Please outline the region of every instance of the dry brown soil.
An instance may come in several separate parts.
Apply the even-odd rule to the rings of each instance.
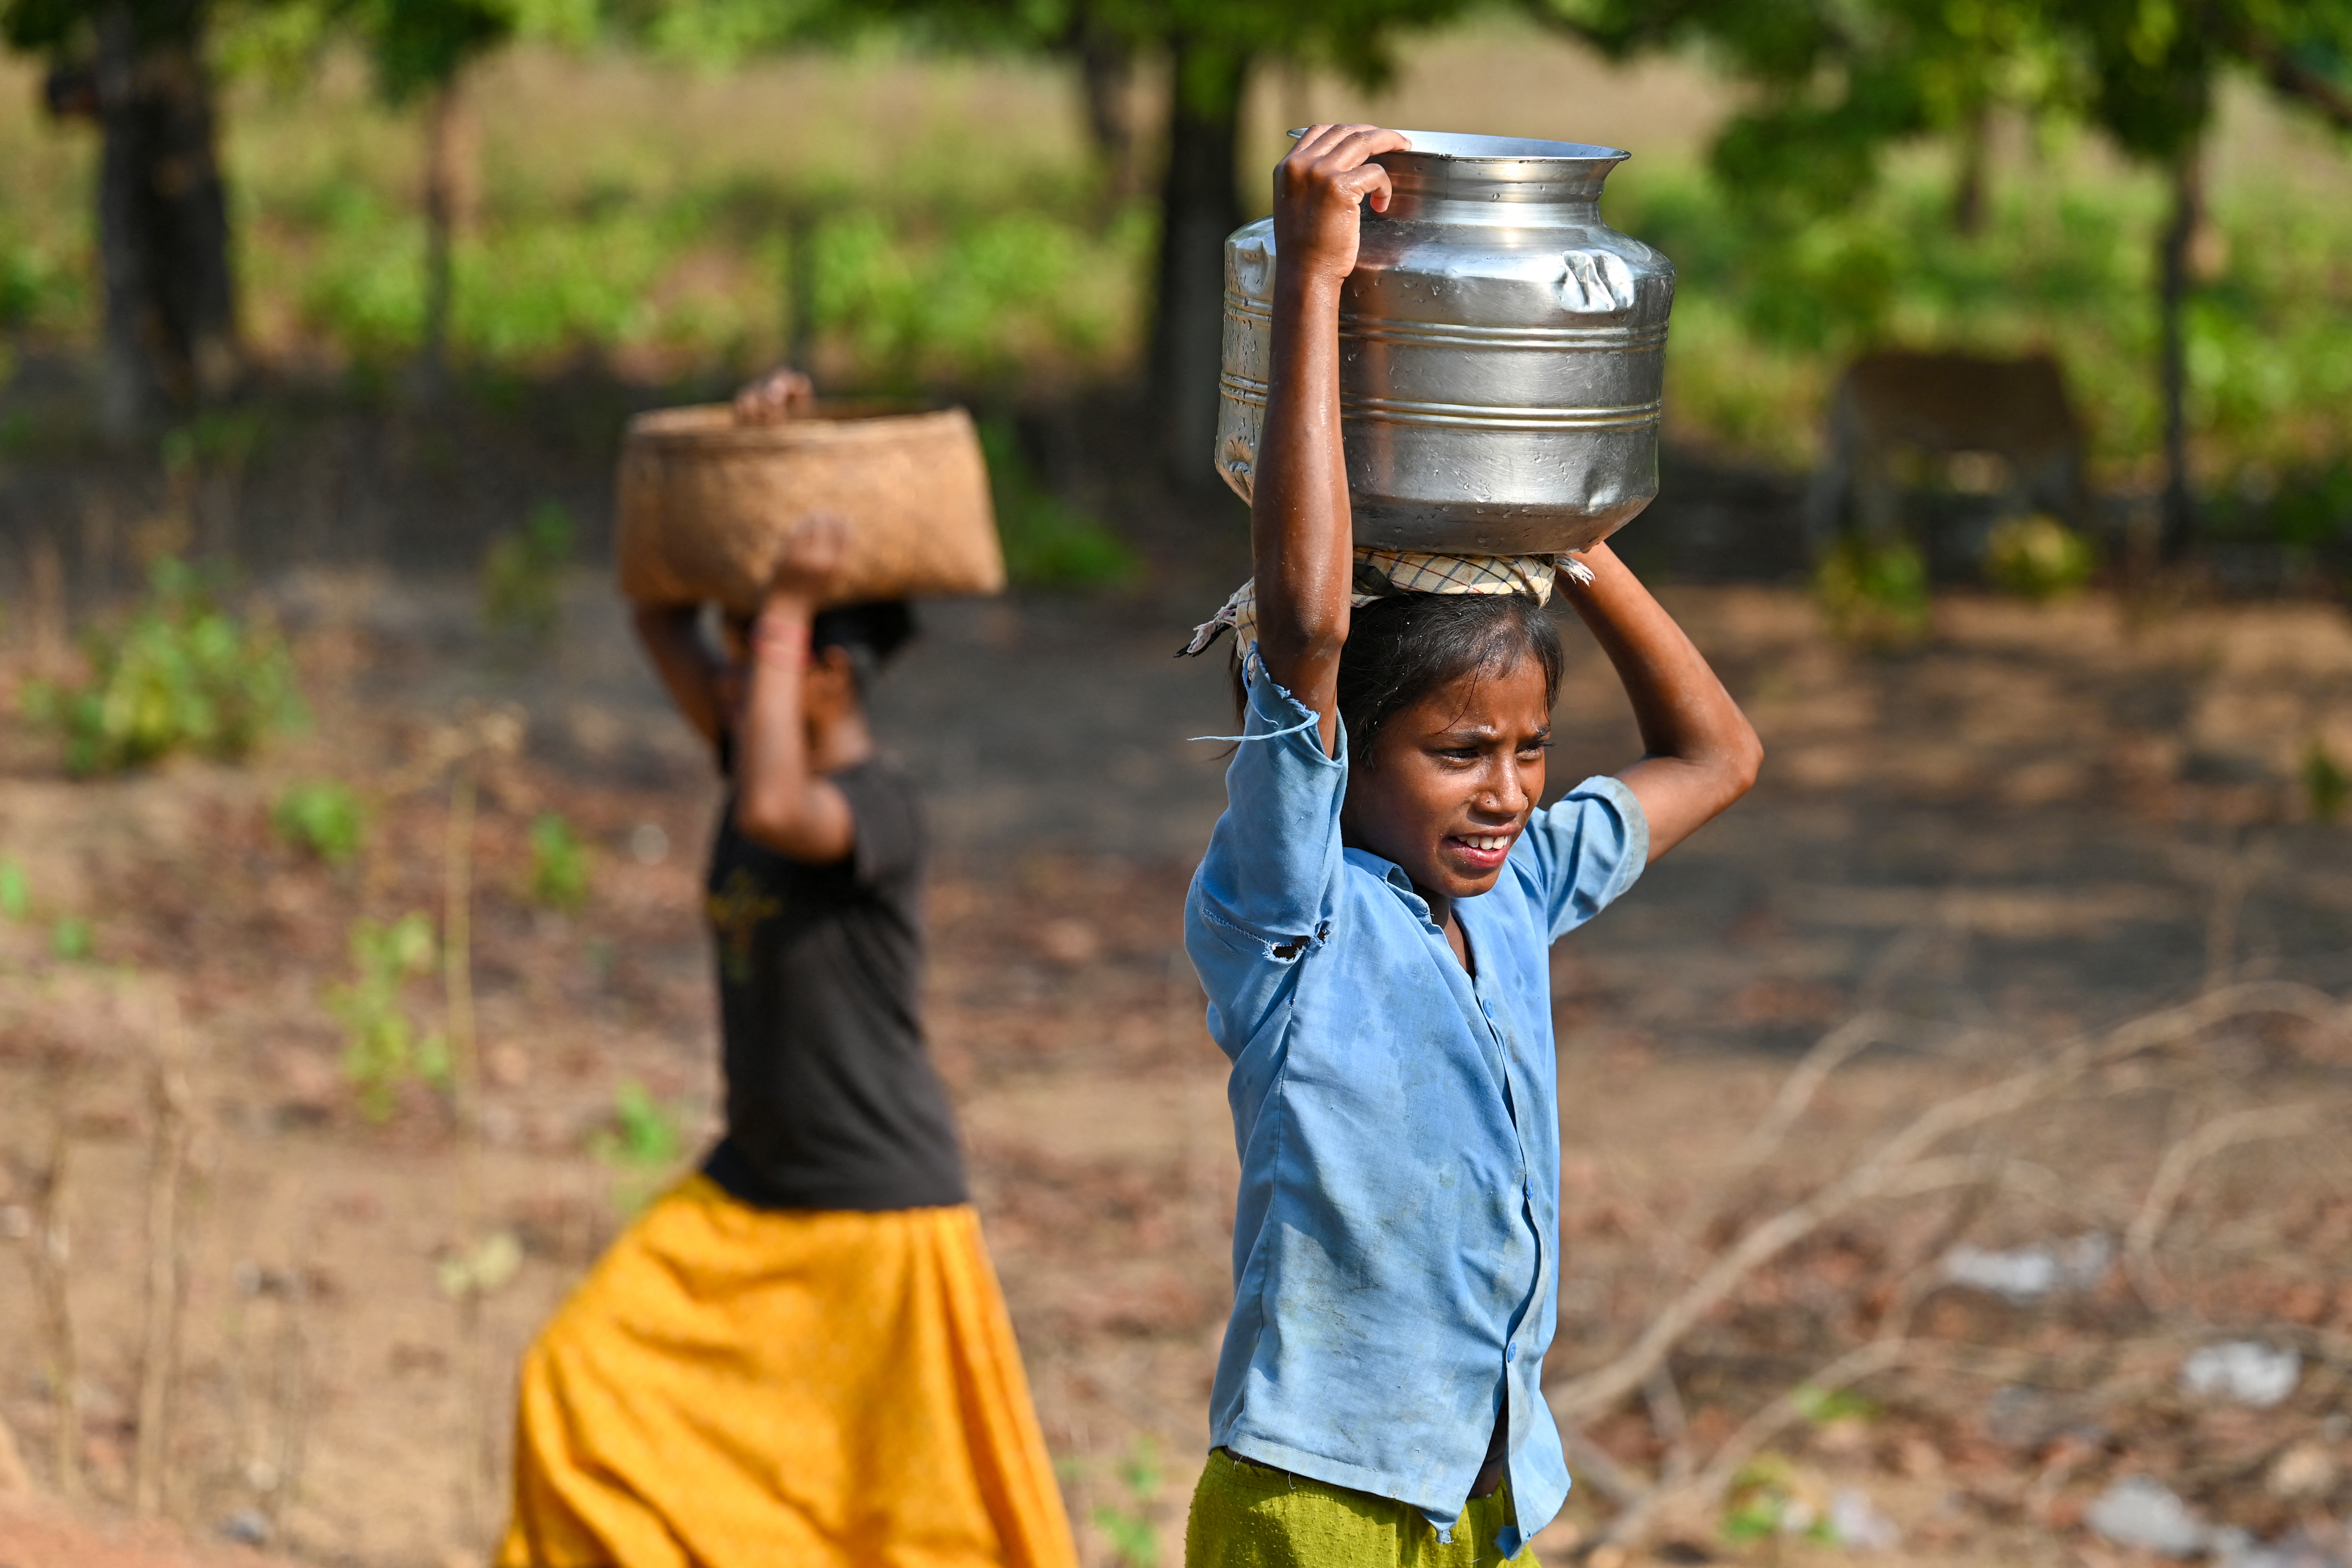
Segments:
[[[0,1417],[47,1498],[62,1457],[91,1495],[78,1513],[51,1501],[0,1516],[0,1564],[228,1563],[120,1520],[131,1500],[147,1273],[153,1075],[167,1005],[177,1006],[196,1105],[177,1242],[185,1261],[164,1518],[190,1542],[216,1542],[226,1521],[302,1562],[392,1567],[474,1562],[500,1518],[509,1377],[531,1331],[619,1225],[647,1176],[599,1157],[625,1080],[678,1109],[692,1142],[711,1129],[712,1016],[696,884],[716,787],[641,670],[601,586],[583,582],[559,647],[503,662],[480,642],[467,590],[361,574],[290,577],[277,590],[316,714],[308,734],[241,768],[179,763],[117,781],[68,782],[47,742],[14,725],[0,733],[0,851],[26,868],[32,917],[0,929]],[[1939,605],[1935,636],[1891,653],[1842,647],[1800,593],[1689,587],[1669,596],[1748,706],[1770,752],[1766,781],[1555,960],[1570,1246],[1555,1373],[1607,1360],[1696,1260],[1832,1169],[1876,1129],[2034,1058],[2069,1035],[2250,977],[2352,991],[2352,828],[2314,821],[2296,777],[2315,741],[2352,763],[2352,624],[2339,607],[2294,604],[2041,607],[1957,595]],[[1178,907],[1192,858],[1221,805],[1219,674],[1167,657],[1205,584],[1160,598],[1011,600],[938,611],[878,701],[888,743],[923,780],[938,836],[929,1011],[980,1202],[1090,1564],[1112,1563],[1108,1511],[1141,1511],[1175,1561],[1226,1289],[1233,1162],[1221,1060],[1201,1026]],[[2172,1316],[2155,1321],[2112,1275],[2076,1301],[2018,1308],[1969,1290],[1931,1290],[1918,1332],[2046,1356],[2140,1359],[2032,1379],[1867,1384],[1874,1401],[1775,1442],[1799,1489],[1862,1488],[1904,1531],[1886,1561],[2113,1563],[2076,1521],[2109,1476],[2150,1468],[2259,1533],[2343,1520],[2347,1435],[2328,1423],[2352,1331],[2352,1182],[2329,1140],[2252,1143],[2201,1164],[2162,1237]],[[1899,1256],[1967,1237],[1990,1246],[2117,1233],[2138,1208],[2160,1153],[2204,1116],[2302,1094],[2341,1096],[2351,1055],[2340,1027],[2274,1022],[2232,1035],[2205,1068],[2039,1108],[2000,1146],[2004,1176],[1974,1210],[1889,1201],[1810,1237],[1708,1317],[1674,1362],[1678,1415],[1701,1447],[1866,1332]],[[415,761],[467,702],[518,701],[530,717],[520,755],[487,768],[476,834],[473,975],[480,1007],[483,1181],[478,1231],[514,1237],[522,1261],[475,1315],[437,1281],[466,1234],[464,1159],[444,1096],[404,1090],[394,1115],[370,1121],[339,1066],[342,1034],[326,1005],[360,917],[439,910],[448,796]],[[2203,1407],[2168,1394],[2182,1335],[2202,1324],[2294,1332],[2313,1367],[2286,1405]],[[1885,1042],[1833,1079],[1787,1144],[1726,1193],[1712,1188],[1798,1053],[1864,1009]],[[290,781],[341,777],[378,800],[373,848],[331,869],[278,839],[268,805]],[[1556,782],[1620,764],[1635,746],[1606,666],[1579,634],[1559,713]],[[522,895],[532,816],[550,809],[580,828],[596,856],[588,906],[574,916]],[[36,1245],[47,1180],[65,1149],[63,1268],[82,1438],[59,1445],[58,1345]],[[1619,1461],[1639,1466],[1666,1448],[1668,1415],[1638,1397],[1591,1426]],[[1728,1544],[1708,1518],[1674,1522],[1654,1539],[1683,1560],[1829,1550]],[[1610,1510],[1581,1487],[1548,1554],[1562,1558]],[[54,923],[87,918],[94,957],[68,963],[52,950]],[[1994,1393],[2028,1384],[2059,1413],[2030,1420]],[[2276,1482],[2280,1457],[2315,1444],[2300,1489]],[[412,988],[421,1022],[440,1016],[432,984]]]

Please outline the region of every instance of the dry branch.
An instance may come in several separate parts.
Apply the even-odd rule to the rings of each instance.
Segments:
[[[1897,1338],[1875,1340],[1828,1363],[1766,1405],[1720,1445],[1703,1469],[1683,1479],[1662,1474],[1657,1485],[1626,1507],[1595,1540],[1595,1545],[1625,1543],[1639,1537],[1654,1520],[1681,1505],[1706,1506],[1724,1493],[1743,1468],[1785,1427],[1803,1418],[1808,1397],[1842,1389],[1864,1378],[1900,1364],[1912,1352],[1911,1342]]]
[[[1884,1039],[1887,1021],[1873,1011],[1846,1020],[1821,1037],[1788,1076],[1770,1108],[1742,1142],[1716,1184],[1719,1192],[1734,1188],[1767,1163],[1833,1073],[1864,1048]]]
[[[13,1431],[4,1420],[0,1420],[0,1498],[31,1496],[36,1488]]]
[[[184,1039],[177,1000],[167,991],[158,993],[152,1089],[155,1121],[149,1176],[147,1216],[147,1278],[132,1488],[135,1512],[147,1517],[161,1511],[169,1449],[170,1393],[179,1358],[182,1299],[178,1197],[191,1130],[191,1099],[186,1075]]]
[[[81,1466],[82,1435],[79,1363],[70,1301],[71,1239],[66,1210],[71,1166],[71,1142],[61,1095],[44,1181],[37,1231],[37,1274],[50,1354],[55,1419],[52,1429],[52,1473],[59,1495],[78,1500],[84,1493]]]
[[[2297,1136],[2320,1130],[2327,1121],[2327,1108],[2308,1101],[2240,1110],[2213,1118],[2168,1147],[2126,1232],[2124,1251],[2127,1273],[2146,1303],[2158,1307],[2162,1280],[2155,1258],[2155,1246],[2194,1169],[2207,1158],[2241,1142]]]
[[[1995,1352],[1967,1352],[1904,1336],[1931,1263],[1983,1203],[1966,1199],[1937,1231],[1945,1238],[1906,1271],[1871,1342],[1838,1356],[1769,1402],[1696,1466],[1667,1363],[1685,1336],[1759,1268],[1828,1222],[1861,1205],[1958,1187],[1984,1194],[2021,1186],[2054,1200],[2065,1190],[2055,1175],[1972,1141],[1949,1152],[1950,1142],[2057,1100],[2149,1088],[2151,1060],[2236,1017],[2287,1014],[2340,1031],[2348,1015],[2331,996],[2297,984],[2251,984],[2212,988],[2196,999],[2066,1043],[2004,1076],[1939,1101],[1886,1135],[1802,1200],[1748,1228],[1652,1317],[1636,1341],[1604,1363],[1551,1390],[1548,1397],[1580,1471],[1621,1510],[1593,1545],[1615,1550],[1640,1538],[1668,1509],[1713,1503],[1765,1446],[1804,1414],[1809,1395],[1906,1364],[2010,1379],[2051,1369],[2049,1356]],[[2197,1163],[2219,1149],[2253,1138],[2291,1135],[2323,1124],[2321,1108],[2296,1104],[2220,1117],[2169,1149],[2130,1232],[2144,1258]],[[1865,1016],[1825,1036],[1797,1068],[1734,1161],[1741,1173],[1769,1161],[1838,1067],[1858,1052],[1881,1027]],[[1639,1389],[1648,1399],[1652,1426],[1668,1449],[1654,1479],[1614,1461],[1582,1436],[1581,1425]],[[2155,1340],[2104,1341],[2082,1372],[2107,1400],[2152,1393],[2144,1374],[2111,1387],[2102,1382],[2122,1354],[2205,1331],[2201,1325],[2165,1324]]]
[[[475,754],[467,752],[453,767],[445,866],[444,958],[448,1032],[459,1154],[458,1255],[470,1261],[477,1256],[483,1240],[483,1152],[480,1124],[480,1085],[472,989],[470,904],[477,786]],[[469,1544],[486,1529],[490,1493],[487,1448],[488,1366],[480,1323],[480,1289],[472,1281],[457,1295],[469,1433],[464,1454],[460,1529]]]
[[[1687,1331],[1722,1301],[1753,1271],[1827,1222],[1863,1203],[1967,1179],[1978,1162],[1927,1163],[1923,1158],[1946,1139],[2041,1102],[2098,1069],[2193,1038],[2225,1019],[2259,1013],[2286,1013],[2337,1023],[2342,1014],[2333,998],[2309,987],[2282,983],[2255,983],[2215,989],[2192,1002],[2136,1018],[2105,1033],[2063,1045],[2044,1061],[1976,1089],[1949,1098],[1913,1120],[1810,1197],[1749,1229],[1655,1317],[1633,1343],[1610,1362],[1567,1382],[1549,1399],[1560,1419],[1576,1425],[1642,1384]]]

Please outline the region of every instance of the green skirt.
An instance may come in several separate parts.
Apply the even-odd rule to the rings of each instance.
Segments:
[[[1406,1503],[1255,1465],[1213,1450],[1194,1491],[1186,1532],[1185,1568],[1496,1568],[1507,1562],[1495,1548],[1496,1538],[1514,1517],[1507,1481],[1489,1497],[1469,1500],[1446,1543],[1417,1509]],[[1537,1561],[1530,1547],[1507,1563],[1533,1568]]]

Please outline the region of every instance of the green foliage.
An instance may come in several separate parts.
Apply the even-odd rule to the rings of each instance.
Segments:
[[[1874,541],[1849,535],[1826,553],[1817,567],[1813,585],[1816,597],[1833,632],[1843,638],[1871,645],[1890,646],[1916,640],[1928,630],[1930,600],[1924,562],[1916,547],[1906,539]]]
[[[572,557],[575,531],[570,513],[561,503],[551,500],[541,502],[521,528],[502,532],[491,541],[485,552],[481,572],[484,623],[493,633],[517,636],[535,643],[551,639],[559,626],[563,574]]]
[[[1843,1388],[1824,1389],[1808,1383],[1799,1386],[1790,1396],[1791,1405],[1801,1418],[1815,1426],[1824,1426],[1838,1420],[1868,1420],[1878,1415],[1878,1405],[1865,1397]]]
[[[1021,454],[1010,423],[1002,419],[983,421],[979,431],[991,476],[996,518],[1010,577],[1016,583],[1043,587],[1086,588],[1115,585],[1130,578],[1139,564],[1133,552],[1104,521],[1070,505],[1044,486]]]
[[[488,371],[541,370],[592,350],[687,366],[740,358],[783,332],[784,213],[810,211],[803,284],[819,347],[850,357],[866,384],[904,390],[940,381],[1003,381],[1034,369],[1107,365],[1131,342],[1131,315],[1152,235],[1148,215],[1135,208],[1104,225],[1083,180],[1024,169],[979,186],[957,184],[947,150],[893,170],[887,188],[841,192],[814,177],[791,184],[739,176],[676,184],[617,174],[573,193],[518,182],[493,187],[480,224],[457,255],[451,347],[465,361]],[[403,360],[420,342],[424,321],[423,220],[387,187],[333,170],[307,187],[254,196],[265,217],[247,245],[256,288],[294,300],[301,324],[357,362],[377,366]]]
[[[1729,199],[1790,222],[1838,211],[1876,178],[1887,152],[1908,139],[1961,130],[1994,103],[2097,126],[2133,156],[2165,163],[2183,154],[2209,126],[2219,76],[2239,68],[2327,111],[2341,100],[2352,52],[2352,5],[2331,0],[2288,5],[2263,0],[1971,0],[1964,5],[1943,0],[1699,0],[1667,7],[1635,0],[1528,0],[1533,9],[1619,57],[1671,47],[1703,47],[1749,87],[1751,101],[1719,132],[1712,157]]]
[[[341,782],[330,780],[298,783],[288,787],[276,801],[271,813],[272,825],[281,840],[309,851],[331,866],[342,866],[364,846],[367,830],[366,811],[357,794]]]
[[[452,1065],[446,1040],[437,1032],[419,1032],[403,999],[409,983],[436,970],[439,946],[426,916],[413,911],[386,926],[362,917],[352,924],[349,942],[355,974],[352,984],[329,990],[326,1005],[347,1033],[342,1069],[357,1092],[361,1115],[373,1122],[390,1118],[404,1085],[417,1080],[439,1089],[449,1084]]]
[[[614,1172],[615,1205],[626,1214],[640,1209],[678,1160],[685,1145],[685,1117],[680,1107],[665,1104],[635,1080],[623,1080],[615,1089],[610,1125],[590,1138],[590,1152]]]
[[[1718,1526],[1727,1542],[1745,1545],[1776,1536],[1801,1536],[1811,1542],[1825,1542],[1833,1539],[1826,1510],[1792,1467],[1777,1455],[1767,1454],[1750,1461],[1734,1477]]]
[[[158,445],[167,472],[183,473],[211,468],[241,468],[257,450],[268,432],[268,416],[261,409],[206,409],[165,432]]]
[[[2074,593],[2086,584],[2097,563],[2091,542],[2053,517],[2038,513],[2007,520],[1996,525],[1989,538],[1985,559],[1986,573],[1997,585],[2021,597],[2040,602]]]
[[[590,889],[592,867],[589,850],[562,816],[544,812],[534,818],[530,828],[531,858],[529,889],[530,899],[545,907],[573,913],[585,905]]]
[[[1525,0],[1533,10],[1620,58],[1666,48],[1704,51],[1742,82],[1746,104],[1725,122],[1709,153],[1723,242],[1739,247],[1744,316],[1759,336],[1811,352],[1846,353],[1884,341],[1951,342],[1949,309],[1927,321],[1902,307],[1922,293],[1921,250],[1945,252],[1944,270],[2010,292],[1981,313],[2013,317],[2020,301],[2037,307],[2053,338],[2078,339],[2074,311],[2034,293],[2053,278],[2024,275],[1999,247],[1951,243],[1956,201],[1889,227],[1881,178],[1901,150],[1935,138],[1965,148],[1996,108],[2021,112],[2043,137],[2091,127],[2151,170],[2181,171],[2210,130],[2220,78],[2242,73],[2346,126],[2352,92],[2352,2],[2326,0],[2290,6],[2267,0],[1697,0],[1664,7],[1639,0]],[[2078,384],[2095,384],[2111,407],[2093,409],[2102,444],[2142,454],[2155,447],[2162,388],[2152,375],[2156,314],[2179,310],[2188,344],[2187,405],[2202,435],[2224,434],[2293,458],[2317,451],[2305,409],[2343,407],[2346,283],[2341,274],[2315,273],[2315,288],[2273,294],[2274,311],[2248,308],[2265,279],[2159,292],[2153,242],[2162,225],[2153,202],[2119,226],[2113,189],[2100,193],[2108,221],[2061,237],[2078,258],[2110,253],[2080,317],[2104,342],[2095,356],[2062,342]],[[2282,313],[2306,314],[2323,339],[2284,356]],[[1969,320],[1966,336],[2033,342],[2007,323]],[[2269,270],[2282,247],[2263,240],[2248,272]],[[1686,271],[1685,295],[1708,291]],[[2263,221],[2295,223],[2272,207]]]
[[[1843,359],[1888,342],[2010,353],[2046,343],[2068,367],[2102,483],[2157,444],[2152,238],[2167,199],[2158,175],[2084,157],[2102,68],[2084,30],[2131,9],[2159,62],[2187,14],[2175,0],[2093,0],[2079,20],[2023,0],[1795,0],[1784,7],[1727,0],[1659,8],[1631,0],[1524,0],[1554,19],[1626,52],[1692,43],[1740,80],[1749,163],[1721,154],[1722,179],[1647,147],[1610,182],[1609,216],[1673,256],[1682,274],[1669,353],[1669,418],[1680,437],[1789,466],[1811,459],[1822,402]],[[921,132],[885,138],[848,130],[781,157],[684,155],[672,141],[613,153],[573,146],[560,86],[527,134],[502,141],[456,264],[452,362],[482,390],[600,356],[658,380],[769,359],[793,331],[787,298],[807,288],[815,356],[831,384],[862,390],[1059,384],[1129,374],[1139,355],[1158,224],[1148,202],[1106,214],[1098,173],[1059,138],[998,143],[973,160],[974,123],[927,96]],[[302,90],[246,104],[226,123],[237,179],[239,271],[261,334],[375,378],[416,352],[424,320],[423,221],[411,196],[415,123],[322,58],[379,0],[256,0],[218,11],[214,30],[226,68],[274,72]],[[2294,544],[2335,541],[2352,513],[2328,489],[2352,440],[2352,209],[2302,184],[2286,163],[2237,158],[2210,196],[2230,263],[2188,301],[2189,411],[2202,471],[2273,477],[2220,523]],[[643,44],[658,56],[724,64],[761,51],[874,37],[837,74],[901,71],[892,54],[935,47],[1061,51],[1089,37],[1152,51],[1166,30],[1216,9],[1214,0],[1142,7],[1084,0],[479,0],[510,14],[515,37]],[[94,330],[81,163],[0,153],[0,308],[42,333]],[[1354,72],[1447,5],[1240,7],[1213,29],[1267,62],[1286,55]],[[1952,227],[1952,145],[1985,102],[2030,117],[2037,156],[1996,163],[1984,231],[1968,237]],[[2265,13],[2286,67],[2341,74],[2340,0]],[[784,240],[793,214],[804,215],[805,250]],[[2253,8],[2223,0],[2216,26]],[[784,286],[795,260],[814,276]]]
[[[67,916],[57,921],[51,928],[51,950],[58,959],[68,962],[84,962],[91,957],[94,947],[94,935],[89,921],[77,916]]]
[[[2095,462],[2115,465],[2150,451],[2159,437],[2160,407],[2147,369],[2153,353],[2150,232],[2164,201],[2158,183],[2053,159],[1999,185],[1981,235],[1956,235],[1948,219],[1948,195],[1933,163],[1916,162],[1874,192],[1787,237],[1756,225],[1694,171],[1629,166],[1611,184],[1610,220],[1668,253],[1681,274],[1668,355],[1669,417],[1708,440],[1793,466],[1811,460],[1822,406],[1840,361],[1885,342],[1941,345],[1999,355],[2048,346],[2067,368]],[[2352,216],[2252,179],[2215,194],[2213,217],[2232,258],[2228,274],[2193,298],[2184,321],[2192,426],[2221,472],[2253,470],[2268,500],[2238,507],[2249,529],[2322,542],[2352,526],[2352,280],[2336,261],[2352,243]]]
[[[1099,268],[1140,259],[1147,240],[1143,226],[1134,214],[1100,234],[1069,216],[1034,210],[958,213],[927,235],[882,209],[846,212],[817,226],[809,249],[816,327],[839,333],[886,381],[908,384],[955,366],[984,378],[1006,379],[1026,360],[1049,356],[1092,357],[1116,337],[1116,321],[1104,306],[1118,297],[1104,289]]]
[[[303,718],[290,657],[283,640],[267,621],[240,619],[221,606],[194,568],[167,558],[153,565],[148,595],[126,623],[94,632],[83,640],[90,675],[81,685],[29,682],[22,698],[27,717],[62,736],[67,769],[77,776],[137,767],[183,749],[229,761],[243,758],[269,731],[293,726]]]
[[[506,0],[346,0],[347,10],[360,27],[371,55],[381,90],[394,103],[403,102],[449,82],[468,62],[506,42],[515,29],[515,7]]]
[[[683,1120],[675,1109],[665,1105],[636,1081],[625,1079],[615,1088],[612,1128],[599,1133],[593,1146],[597,1157],[615,1165],[637,1169],[667,1167],[678,1158],[684,1144]]]
[[[1147,1438],[1139,1438],[1115,1469],[1126,1495],[1119,1501],[1097,1504],[1091,1517],[1125,1568],[1155,1568],[1159,1559],[1159,1539],[1149,1511],[1162,1485],[1162,1473],[1155,1446]]]
[[[1195,51],[1290,60],[1323,67],[1370,87],[1382,84],[1394,73],[1393,51],[1401,33],[1445,22],[1471,9],[1467,0],[1324,0],[1321,4],[1241,5],[1233,0],[1159,0],[1143,5],[1125,0],[657,0],[616,9],[618,21],[659,52],[708,66],[731,64],[755,53],[812,44],[837,44],[888,33],[916,47],[1065,53],[1089,43],[1141,51],[1182,39]]]
[[[36,326],[58,326],[69,320],[81,302],[74,277],[46,247],[37,243],[0,236],[0,331]]]
[[[2283,476],[2259,458],[2242,464],[2234,489],[2213,508],[2210,524],[2217,532],[2270,538],[2293,548],[2314,550],[2352,538],[2352,458],[2338,455],[2317,463],[2291,465]]]
[[[21,921],[27,918],[30,909],[30,893],[29,879],[22,863],[14,857],[0,858],[0,915],[11,921]]]
[[[2315,819],[2331,823],[2352,796],[2352,775],[2337,762],[2323,742],[2315,738],[2307,748],[2300,772],[2308,809]]]

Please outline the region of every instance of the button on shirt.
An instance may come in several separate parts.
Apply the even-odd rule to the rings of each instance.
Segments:
[[[1559,1149],[1548,947],[1624,892],[1647,860],[1647,822],[1631,791],[1615,778],[1593,777],[1532,818],[1490,892],[1454,903],[1477,973],[1472,980],[1398,866],[1341,842],[1339,817],[1349,761],[1324,755],[1312,714],[1266,676],[1252,652],[1244,734],[1227,773],[1228,803],[1186,900],[1186,945],[1209,996],[1208,1029],[1234,1063],[1228,1089],[1242,1169],[1234,1241],[1234,1300],[1212,1394],[1212,1443],[1252,1460],[1416,1506],[1448,1540],[1506,1405],[1516,1521],[1496,1544],[1507,1558],[1559,1512],[1570,1485],[1557,1429],[1540,1394],[1541,1365],[1555,1330]]]

